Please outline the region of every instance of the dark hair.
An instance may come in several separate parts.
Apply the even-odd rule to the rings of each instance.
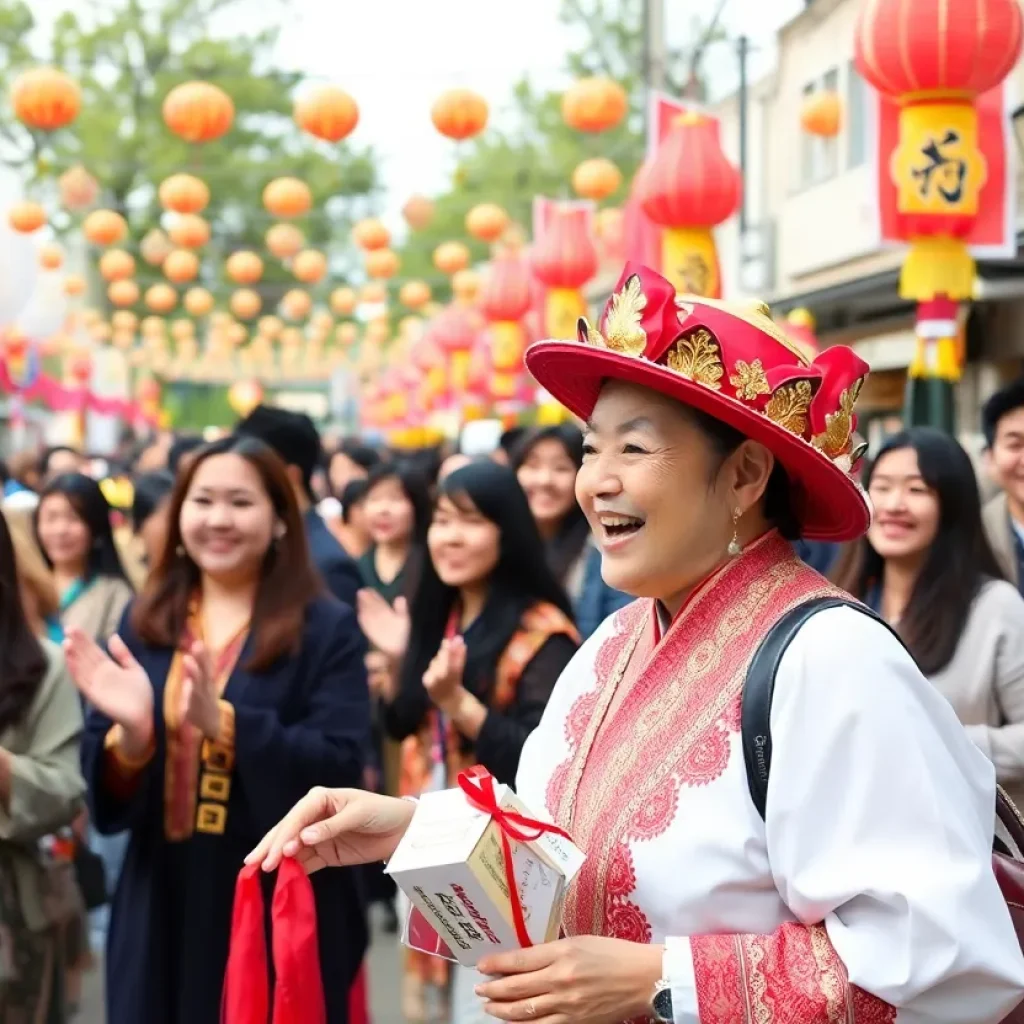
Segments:
[[[777,460],[765,488],[763,499],[763,510],[766,520],[774,526],[785,539],[792,541],[800,538],[800,525],[793,508],[789,478],[783,466]],[[684,412],[705,436],[718,456],[718,468],[747,438],[741,432],[701,410],[688,406],[682,406]]]
[[[237,435],[257,438],[272,449],[288,466],[294,466],[299,469],[307,496],[313,499],[312,478],[321,458],[321,445],[320,436],[311,418],[305,414],[259,404],[248,416],[237,424],[236,431]]]
[[[991,395],[982,408],[981,420],[983,433],[987,447],[991,448],[995,441],[999,423],[1002,418],[1020,408],[1024,408],[1024,377],[1018,379]]]
[[[954,438],[938,429],[916,426],[888,438],[864,476],[867,487],[882,459],[893,451],[910,448],[916,452],[921,478],[937,495],[939,507],[938,529],[897,629],[925,676],[941,671],[953,657],[975,597],[985,581],[1004,578],[983,528],[980,497],[974,469],[969,456]],[[847,547],[832,574],[834,581],[860,600],[865,598],[873,586],[883,583],[884,561],[865,536]]]
[[[40,477],[45,477],[49,471],[49,463],[53,455],[64,452],[72,454],[77,457],[81,457],[81,453],[76,449],[67,445],[52,445],[44,449],[39,459],[38,470]]]
[[[557,533],[546,545],[548,559],[557,577],[564,582],[580,556],[590,536],[590,529],[584,514],[578,503],[574,500]],[[552,440],[559,443],[578,471],[583,461],[583,433],[575,424],[565,423],[535,430],[526,434],[520,441],[512,454],[512,465],[517,474],[536,446],[542,442]]]
[[[397,481],[413,510],[413,544],[424,544],[432,513],[429,484],[413,463],[405,460],[391,463],[381,463],[371,470],[365,483],[366,487],[364,499],[368,499],[373,489],[383,482],[393,480]]]
[[[498,443],[498,447],[510,455],[519,444],[526,432],[526,428],[522,426],[513,426],[503,432],[500,436]]]
[[[185,434],[176,437],[168,451],[167,459],[168,469],[172,474],[176,474],[180,467],[182,459],[187,455],[199,449],[204,443],[202,438],[195,434]]]
[[[0,459],[0,484],[5,484],[11,480],[11,473],[5,460]]]
[[[169,471],[155,471],[138,475],[133,482],[133,497],[131,509],[132,529],[137,533],[174,489],[174,477]]]
[[[550,603],[572,618],[570,602],[546,561],[543,546],[524,493],[511,469],[488,460],[476,462],[455,471],[439,485],[438,499],[444,496],[461,508],[474,507],[500,530],[500,558],[491,576],[488,596],[474,636],[479,638],[468,651],[463,685],[486,704],[493,690],[498,661],[520,624],[524,612],[537,601]],[[389,715],[389,719],[404,726],[399,732],[414,732],[430,706],[422,682],[423,675],[439,648],[458,595],[456,590],[443,584],[428,557],[411,604],[411,636],[402,666],[400,682],[400,714]]]
[[[200,581],[200,570],[184,550],[180,526],[181,510],[199,466],[212,457],[231,454],[241,457],[257,471],[277,517],[283,522],[286,531],[279,541],[270,545],[264,559],[251,622],[252,653],[246,668],[263,671],[280,657],[296,651],[301,643],[306,607],[324,588],[312,565],[303,521],[282,460],[266,445],[255,438],[234,435],[203,446],[178,477],[171,498],[165,548],[132,610],[132,624],[141,639],[156,646],[176,648],[187,619],[189,602]]]
[[[43,647],[30,626],[21,600],[15,554],[6,519],[0,513],[0,732],[23,721],[48,670],[49,660]]]
[[[113,534],[111,522],[111,508],[98,483],[82,473],[65,473],[57,476],[43,488],[33,516],[35,536],[48,565],[52,568],[52,563],[41,541],[39,534],[39,518],[46,499],[53,495],[62,495],[68,501],[75,513],[85,524],[89,532],[91,541],[85,568],[85,581],[101,577],[111,577],[129,582],[118,553]]]
[[[347,526],[350,522],[350,511],[364,502],[368,489],[367,479],[357,479],[351,481],[345,486],[339,499],[342,507],[342,520]]]
[[[377,450],[370,446],[363,443],[356,439],[345,439],[331,457],[332,461],[335,455],[343,455],[360,467],[368,472],[381,462],[381,457]]]

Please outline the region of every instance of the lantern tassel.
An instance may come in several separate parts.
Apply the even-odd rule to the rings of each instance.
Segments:
[[[972,298],[976,272],[975,263],[965,243],[958,239],[940,236],[915,238],[903,263],[900,280],[900,297],[920,302],[931,300],[939,295],[945,295],[955,300],[968,300]]]

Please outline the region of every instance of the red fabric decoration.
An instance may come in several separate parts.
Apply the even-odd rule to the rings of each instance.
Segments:
[[[271,910],[275,980],[272,1016],[268,1017],[270,1003],[264,905],[259,865],[246,866],[239,874],[236,885],[229,956],[226,970],[222,1012],[222,1024],[286,1024],[327,1024],[317,939],[315,906],[311,883],[302,867],[292,859],[285,859],[279,869]]]

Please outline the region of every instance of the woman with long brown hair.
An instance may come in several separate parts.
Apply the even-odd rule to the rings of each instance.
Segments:
[[[170,501],[167,542],[142,594],[126,615],[107,653],[81,631],[71,630],[66,645],[72,675],[96,711],[88,719],[83,759],[95,825],[101,832],[131,831],[128,854],[114,899],[106,962],[109,1024],[217,1024],[229,938],[234,882],[248,847],[299,796],[328,776],[341,786],[360,783],[369,722],[362,639],[351,610],[326,596],[310,561],[301,515],[282,462],[258,439],[231,437],[202,448],[182,473]],[[363,915],[351,873],[318,890],[322,966],[329,1021],[345,1021],[349,987],[365,948]]]

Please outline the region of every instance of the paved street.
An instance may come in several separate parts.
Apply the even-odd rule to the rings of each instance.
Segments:
[[[378,928],[370,955],[371,1011],[373,1024],[402,1024],[400,1005],[401,994],[398,945],[396,938],[381,933]],[[106,1024],[102,1006],[102,989],[101,972],[98,968],[87,980],[82,1012],[75,1020],[75,1024]]]

